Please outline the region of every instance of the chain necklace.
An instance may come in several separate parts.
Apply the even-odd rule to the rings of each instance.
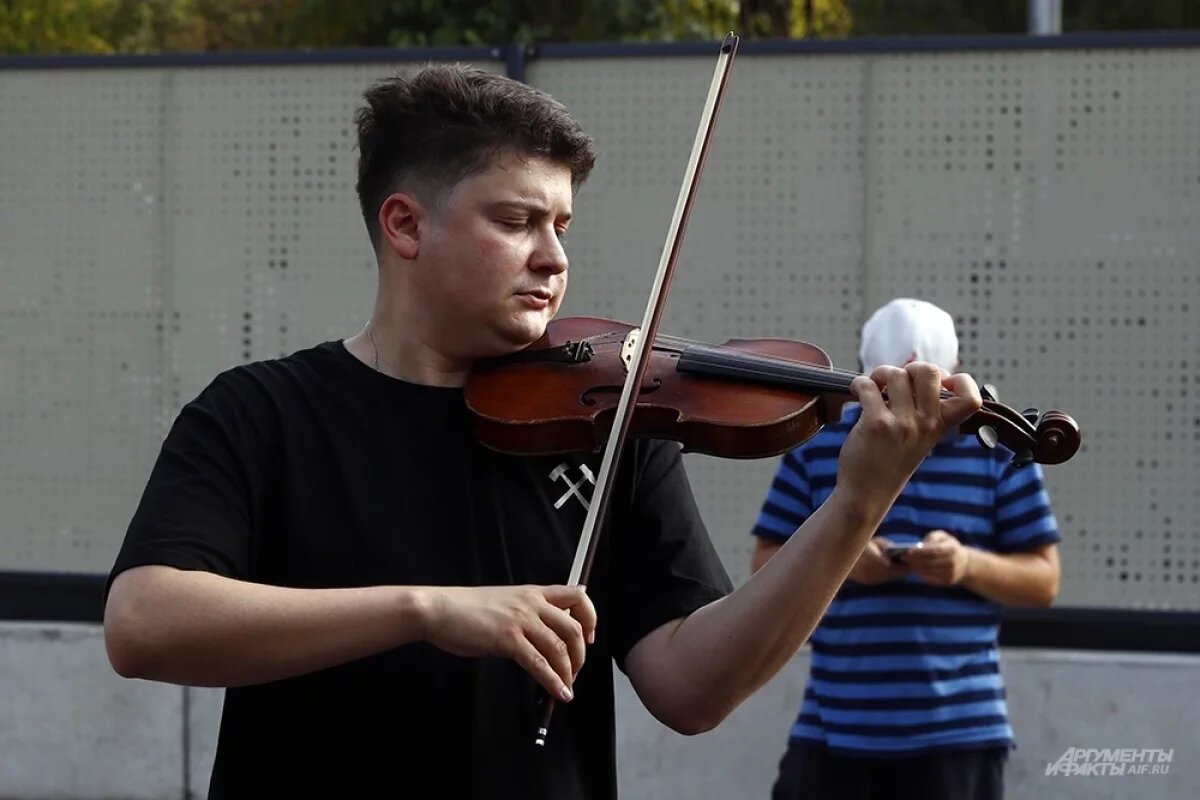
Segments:
[[[379,361],[379,355],[378,350],[369,321],[364,325],[364,329],[368,336],[372,344],[374,360],[374,369],[378,372],[380,372]]]

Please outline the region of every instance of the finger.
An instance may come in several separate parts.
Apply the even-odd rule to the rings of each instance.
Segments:
[[[572,617],[570,613],[547,602],[541,610],[541,619],[558,637],[561,641],[566,644],[571,665],[571,677],[572,681],[583,665],[586,654],[586,648],[582,626],[579,621]]]
[[[913,395],[913,385],[907,370],[893,367],[879,367],[872,376],[886,372],[888,404],[892,412],[897,418],[908,420],[912,418],[915,410],[915,403]]]
[[[982,400],[978,386],[970,375],[963,373],[958,373],[946,379],[942,382],[943,387],[951,391],[954,396],[941,401],[941,416],[944,424],[951,428],[963,422],[982,407]]]
[[[933,570],[914,566],[913,571],[922,582],[933,585],[938,585],[939,583],[937,576],[937,572]]]
[[[573,697],[572,691],[542,652],[526,637],[518,637],[513,646],[512,658],[546,690],[549,695],[568,703]]]
[[[883,536],[876,536],[871,541],[871,543],[877,545],[880,550],[885,549],[893,544],[893,541]]]
[[[864,376],[859,376],[852,381],[850,387],[851,393],[862,407],[864,416],[871,418],[879,417],[886,413],[886,405],[879,385],[871,378]]]
[[[545,587],[542,592],[546,600],[555,606],[569,611],[572,617],[579,621],[586,642],[593,644],[597,622],[597,615],[593,602],[586,592],[586,587],[582,585],[571,587],[562,585]]]
[[[942,542],[951,537],[949,533],[941,529],[930,530],[923,538],[922,541],[927,544],[937,544]]]
[[[531,622],[525,630],[525,636],[549,666],[563,685],[569,687],[574,681],[574,672],[570,656],[570,646],[552,629],[539,619]]]
[[[927,567],[947,560],[951,557],[951,552],[948,548],[937,546],[928,546],[911,550],[906,555],[906,559],[909,563],[922,565]]]
[[[905,366],[914,390],[916,408],[920,414],[937,420],[941,418],[941,399],[942,381],[950,375],[935,365],[918,362],[914,362]]]
[[[863,557],[867,563],[872,563],[883,569],[891,567],[894,563],[890,557],[883,551],[873,549],[863,554]]]

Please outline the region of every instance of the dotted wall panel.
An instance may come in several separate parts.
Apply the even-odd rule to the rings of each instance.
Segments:
[[[1194,228],[1200,179],[1200,107],[1190,74],[1200,63],[1194,51],[1157,51],[977,53],[867,57],[740,56],[663,326],[706,340],[758,335],[808,339],[824,345],[839,366],[855,368],[857,329],[868,312],[895,295],[921,296],[940,303],[957,318],[964,367],[1015,407],[1061,408],[1076,417],[1084,430],[1085,447],[1070,463],[1045,470],[1064,536],[1062,605],[1200,608],[1200,491],[1200,419],[1190,367],[1200,359],[1195,317],[1199,236]],[[572,61],[534,66],[530,79],[564,99],[596,135],[601,154],[596,176],[576,201],[580,216],[571,237],[572,292],[565,309],[640,317],[714,62],[712,60]],[[776,462],[734,462],[691,456],[697,494],[727,566],[739,580],[748,573],[748,535]]]
[[[1062,602],[1076,605],[1200,608],[1200,413],[1194,368],[1199,364],[1200,233],[1195,224],[1200,206],[1200,92],[1194,79],[1200,58],[1195,51],[1150,51],[910,55],[879,58],[871,71],[868,161],[870,248],[866,282],[870,305],[908,292],[928,297],[955,313],[963,340],[963,368],[999,387],[1001,399],[1017,407],[1061,408],[1076,417],[1084,432],[1084,448],[1071,462],[1045,470],[1064,535]]]
[[[352,115],[369,84],[408,64],[364,64],[339,66],[88,71],[0,72],[0,142],[0,393],[0,569],[105,571],[109,568],[174,414],[218,372],[248,360],[273,356],[357,332],[372,310],[376,271],[354,192],[356,158]]]
[[[964,369],[997,386],[1005,403],[1071,412],[1084,428],[1084,449],[1070,463],[1045,470],[1064,536],[1062,605],[1200,609],[1200,411],[1194,367],[1200,362],[1197,197],[1200,188],[1200,52],[1157,49],[892,55],[739,55],[663,322],[663,332],[717,343],[733,337],[785,337],[819,343],[840,367],[855,368],[858,326],[870,310],[895,295],[924,296],[946,307],[959,321]],[[353,112],[365,87],[393,65],[354,65],[0,73],[0,132],[6,147],[0,163],[0,490],[0,569],[108,569],[164,430],[176,411],[222,368],[352,334],[364,322],[375,289],[374,265],[354,194]],[[564,312],[640,321],[716,61],[715,56],[531,60],[526,78],[565,102],[597,139],[597,169],[577,197],[567,248],[573,264]],[[697,495],[728,569],[739,581],[747,575],[752,524],[777,462],[688,457]]]
[[[162,364],[161,309],[164,262],[162,203],[164,73],[153,70],[126,72],[96,70],[85,72],[0,72],[0,365],[0,569],[94,570],[107,563],[135,505],[159,442]]]

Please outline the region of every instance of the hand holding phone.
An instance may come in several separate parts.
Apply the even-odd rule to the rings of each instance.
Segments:
[[[905,553],[915,549],[919,549],[923,547],[923,542],[912,542],[901,544],[889,544],[884,551],[886,556],[893,562],[900,562]]]

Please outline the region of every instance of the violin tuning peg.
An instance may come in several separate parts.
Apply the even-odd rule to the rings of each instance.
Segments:
[[[998,436],[994,428],[989,425],[981,425],[975,434],[981,445],[993,450],[998,442]]]
[[[998,393],[994,385],[987,383],[980,384],[981,395],[984,400],[997,401],[999,400]]]
[[[1041,416],[1041,412],[1035,407],[1025,408],[1021,413],[1021,416],[1028,421],[1031,425],[1036,426]]]

